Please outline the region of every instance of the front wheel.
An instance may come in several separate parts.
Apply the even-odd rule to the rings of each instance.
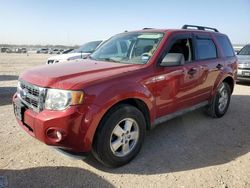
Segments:
[[[208,107],[208,113],[210,116],[219,118],[223,116],[227,111],[230,103],[231,95],[231,91],[230,87],[226,82],[222,82],[217,91],[215,95],[211,101],[210,105]]]
[[[94,142],[93,147],[93,153],[96,158],[101,162],[107,166],[116,167],[123,165],[127,163],[135,157],[138,153],[142,145],[145,136],[146,124],[145,119],[141,111],[133,106],[129,105],[120,105],[115,107],[106,115],[104,119],[101,123],[97,131]]]

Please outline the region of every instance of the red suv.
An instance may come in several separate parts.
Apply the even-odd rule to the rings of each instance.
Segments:
[[[154,126],[189,111],[202,107],[206,107],[209,114],[214,117],[221,117],[226,113],[234,87],[237,70],[237,61],[231,44],[227,36],[218,32],[217,29],[198,26],[185,25],[182,29],[150,29],[146,28],[140,31],[126,32],[113,36],[87,58],[81,61],[70,63],[55,64],[51,66],[43,66],[29,70],[20,75],[16,94],[13,98],[14,109],[17,120],[21,127],[32,136],[45,143],[69,154],[84,156],[91,151],[97,159],[108,166],[119,166],[127,163],[138,154],[143,142],[146,130],[150,130]]]

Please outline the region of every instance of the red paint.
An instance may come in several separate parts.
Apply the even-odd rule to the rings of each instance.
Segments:
[[[192,30],[153,30],[153,32],[164,32],[165,35],[154,55],[148,63],[144,65],[132,65],[88,60],[84,60],[77,62],[56,64],[49,66],[44,66],[32,69],[22,74],[20,79],[38,86],[52,88],[76,90],[83,90],[85,94],[84,105],[72,106],[63,111],[54,111],[44,110],[39,113],[34,112],[31,110],[26,110],[24,116],[24,123],[18,120],[18,123],[31,135],[48,145],[59,146],[69,150],[87,152],[91,150],[93,139],[96,129],[105,113],[114,105],[123,100],[131,98],[139,99],[145,103],[149,110],[151,124],[157,118],[212,98],[217,87],[225,78],[229,77],[234,79],[236,74],[237,59],[235,57],[229,58],[222,58],[222,52],[214,36],[216,33]],[[217,46],[219,59],[214,60],[200,61],[194,61],[188,64],[182,66],[170,67],[160,67],[158,64],[158,59],[164,48],[170,41],[174,35],[192,33],[206,34],[211,36]],[[62,141],[58,142],[48,138],[46,132],[51,128],[57,128],[64,133]],[[196,68],[197,72],[193,77],[188,76],[186,72],[192,68]],[[216,66],[220,61],[224,66],[223,70],[216,69]],[[33,131],[29,130],[24,124],[25,122]],[[16,96],[12,99],[15,100]],[[144,32],[150,32],[145,30]]]

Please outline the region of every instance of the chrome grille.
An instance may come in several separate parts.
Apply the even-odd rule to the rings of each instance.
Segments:
[[[37,112],[40,112],[44,107],[45,95],[46,89],[44,88],[33,85],[24,81],[19,81],[19,86],[18,84],[17,92],[18,96],[23,103],[29,108]]]
[[[243,68],[239,67],[238,69],[245,70],[250,70],[250,68]]]
[[[241,62],[238,64],[238,68],[241,69],[250,69],[250,62],[243,62],[245,63]]]
[[[22,82],[20,82],[20,86],[22,90],[25,89],[27,90],[29,94],[35,97],[38,97],[39,95],[39,88],[29,84]]]

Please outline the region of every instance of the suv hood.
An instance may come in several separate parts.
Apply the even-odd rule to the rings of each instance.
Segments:
[[[85,57],[91,53],[67,53],[69,54],[64,54],[53,56],[48,58],[48,60],[71,60],[80,58],[82,57],[80,56]]]
[[[239,63],[243,63],[248,62],[250,63],[250,55],[237,55]]]
[[[70,63],[53,64],[50,66],[46,65],[31,69],[25,72],[20,75],[19,79],[41,87],[53,88],[64,89],[81,90],[85,86],[98,81],[103,81],[104,79],[111,78],[117,75],[127,72],[135,70],[140,69],[142,65],[136,65],[116,63],[111,62],[97,61],[86,59],[87,60],[78,61]]]

